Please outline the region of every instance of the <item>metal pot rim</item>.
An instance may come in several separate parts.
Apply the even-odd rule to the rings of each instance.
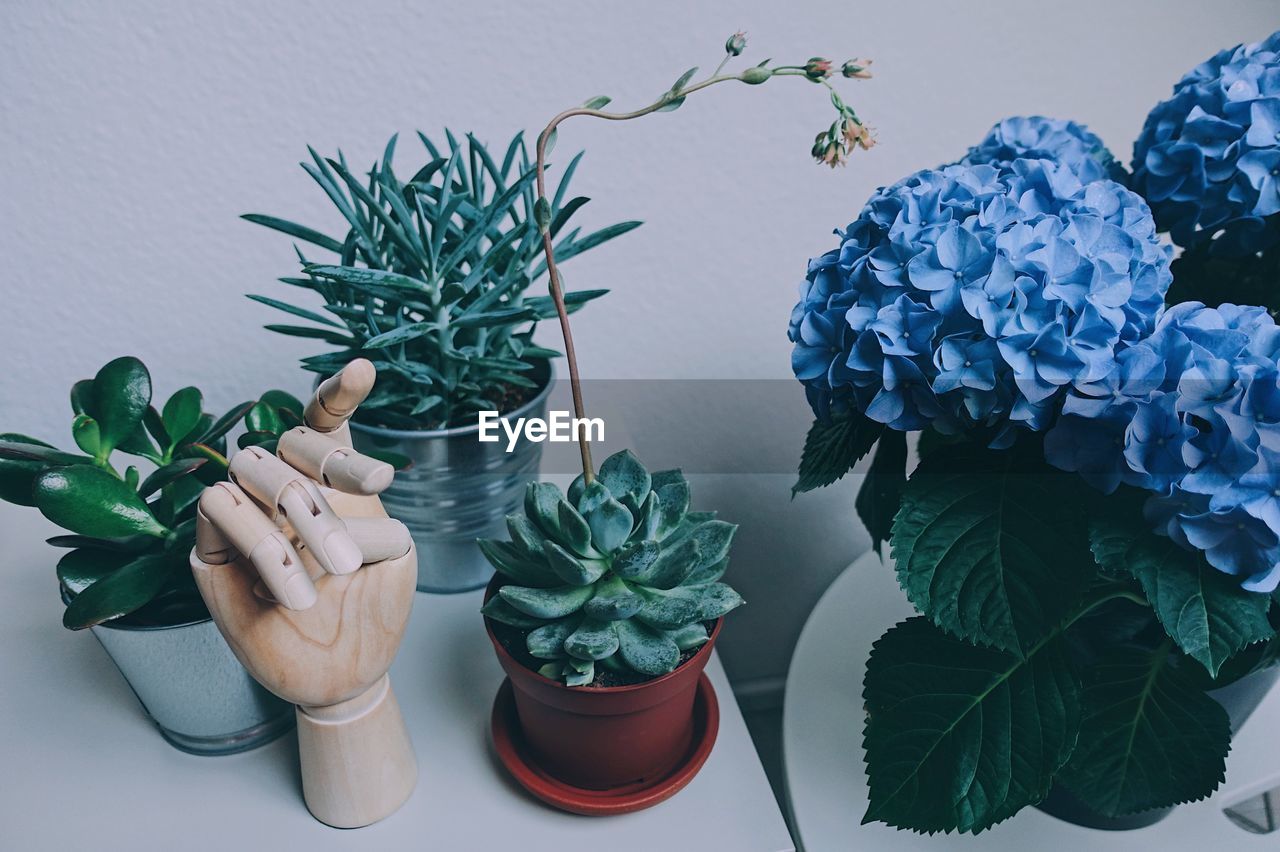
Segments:
[[[403,440],[425,440],[439,438],[450,438],[479,433],[479,424],[441,429],[398,429],[361,423],[354,419],[350,419],[349,424],[353,430],[379,437]],[[549,359],[546,363],[546,372],[545,383],[536,396],[517,409],[504,416],[509,417],[521,417],[540,406],[550,394],[555,379],[555,368]]]
[[[211,616],[203,618],[170,625],[134,625],[113,623],[127,617],[127,615],[91,626],[95,628],[105,628],[115,630],[140,632],[151,631],[165,631],[197,626],[212,621]],[[73,598],[65,584],[59,583],[59,591],[64,605],[69,604]]]

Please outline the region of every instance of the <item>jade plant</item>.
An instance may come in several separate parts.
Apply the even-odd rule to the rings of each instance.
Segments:
[[[280,432],[302,422],[302,403],[283,391],[268,391],[259,400],[240,403],[218,418],[205,411],[201,392],[193,386],[176,391],[160,408],[152,405],[152,379],[145,365],[135,357],[122,357],[103,365],[94,378],[77,382],[71,390],[72,438],[79,452],[60,450],[38,439],[15,433],[0,433],[0,500],[33,507],[70,533],[48,539],[51,545],[70,549],[57,563],[57,576],[68,602],[63,619],[64,627],[80,629],[127,616],[132,624],[173,625],[208,617],[187,563],[194,542],[196,502],[205,486],[227,479],[227,434],[242,421],[246,429],[238,440],[239,446],[258,445],[273,449]],[[133,457],[152,470],[144,476],[137,464],[119,461],[121,455]]]
[[[323,301],[323,312],[257,294],[249,298],[307,321],[309,325],[272,324],[265,327],[277,333],[320,340],[336,349],[302,359],[305,369],[328,376],[356,357],[368,358],[378,369],[377,385],[360,410],[374,424],[400,428],[431,428],[472,424],[479,410],[509,411],[537,393],[547,380],[546,362],[561,353],[532,343],[536,322],[556,315],[556,307],[547,296],[525,297],[525,291],[548,271],[535,218],[534,174],[522,134],[515,135],[499,161],[470,133],[464,145],[447,129],[443,146],[419,133],[428,161],[405,181],[394,172],[395,136],[365,177],[354,174],[341,153],[329,160],[309,149],[312,162],[301,164],[339,211],[349,229],[338,238],[270,215],[247,214],[243,217],[326,251],[331,257],[321,264],[298,249],[302,273],[279,280],[315,292]],[[567,193],[581,158],[581,152],[569,161],[548,204],[548,233],[555,242],[555,260],[563,262],[639,226],[638,221],[625,221],[585,234],[568,223],[589,199]],[[566,303],[574,310],[608,292],[599,288],[567,294]]]
[[[593,683],[598,668],[641,680],[674,671],[683,655],[708,641],[708,624],[743,603],[741,596],[721,581],[736,525],[715,519],[715,512],[690,512],[690,487],[678,469],[651,473],[627,450],[609,457],[589,484],[580,475],[565,494],[552,483],[529,483],[523,513],[506,517],[511,541],[481,540],[481,550],[506,581],[482,609],[489,618],[522,632],[530,656],[547,661],[538,672],[573,687]]]

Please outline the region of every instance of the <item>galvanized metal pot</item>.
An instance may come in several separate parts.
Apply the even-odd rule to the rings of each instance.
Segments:
[[[475,544],[476,538],[505,537],[504,517],[520,507],[526,484],[537,477],[543,445],[520,438],[512,452],[507,453],[505,433],[499,442],[479,442],[479,425],[437,430],[402,430],[367,425],[352,420],[350,426],[356,450],[382,450],[401,454],[413,460],[410,469],[397,473],[394,482],[379,496],[389,515],[407,524],[418,550],[418,591],[453,594],[485,587],[494,572]],[[502,416],[513,420],[523,417],[544,417],[553,377],[549,367],[530,376],[543,386],[537,396],[521,407]]]
[[[125,678],[163,737],[179,750],[198,755],[224,755],[250,750],[277,738],[295,726],[295,707],[263,689],[241,665],[210,618],[175,626],[159,627],[101,624],[90,629]]]

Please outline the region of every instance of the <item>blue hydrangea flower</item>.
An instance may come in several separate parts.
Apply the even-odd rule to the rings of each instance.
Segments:
[[[1236,251],[1257,252],[1274,240],[1280,229],[1261,227],[1261,219],[1280,213],[1280,35],[1278,31],[1264,41],[1224,50],[1186,74],[1173,88],[1173,96],[1154,107],[1135,146],[1132,187],[1147,199],[1162,230],[1168,230],[1175,242],[1185,246],[1227,228]]]
[[[972,147],[961,162],[968,164],[991,164],[1006,168],[1016,159],[1048,159],[1065,166],[1073,171],[1081,181],[1086,183],[1105,178],[1125,183],[1127,174],[1098,136],[1077,122],[1038,116],[1016,116],[1006,118],[994,125],[979,144]]]
[[[1063,414],[1045,436],[1046,458],[1058,468],[1078,471],[1095,486],[1110,492],[1122,482],[1153,492],[1146,511],[1157,530],[1185,547],[1202,550],[1213,567],[1241,578],[1244,588],[1268,593],[1280,586],[1280,329],[1265,309],[1227,305],[1212,309],[1191,301],[1168,309],[1150,336],[1120,351],[1110,374],[1097,382],[1072,386],[1062,406]]]
[[[996,446],[1012,441],[1015,427],[1046,429],[1069,388],[1099,382],[1111,375],[1116,352],[1151,333],[1170,282],[1169,249],[1160,245],[1151,216],[1140,196],[1105,178],[1084,183],[1072,169],[1050,160],[1015,160],[1006,167],[961,164],[917,173],[873,195],[858,218],[838,234],[840,246],[811,261],[790,325],[794,369],[818,415],[848,405],[897,430],[912,430],[931,425],[947,434],[978,426],[991,428]]]

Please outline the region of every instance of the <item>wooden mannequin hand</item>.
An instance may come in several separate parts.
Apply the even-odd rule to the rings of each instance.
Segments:
[[[306,801],[315,816],[330,825],[353,827],[380,819],[402,804],[417,778],[412,749],[386,676],[408,623],[416,585],[416,553],[405,525],[388,518],[376,494],[392,482],[392,467],[352,451],[346,421],[373,386],[374,367],[362,358],[319,386],[305,413],[306,424],[281,436],[277,457],[251,446],[232,458],[229,481],[209,487],[200,498],[196,546],[190,558],[195,580],[214,620],[238,659],[266,689],[299,706],[299,737]]]

